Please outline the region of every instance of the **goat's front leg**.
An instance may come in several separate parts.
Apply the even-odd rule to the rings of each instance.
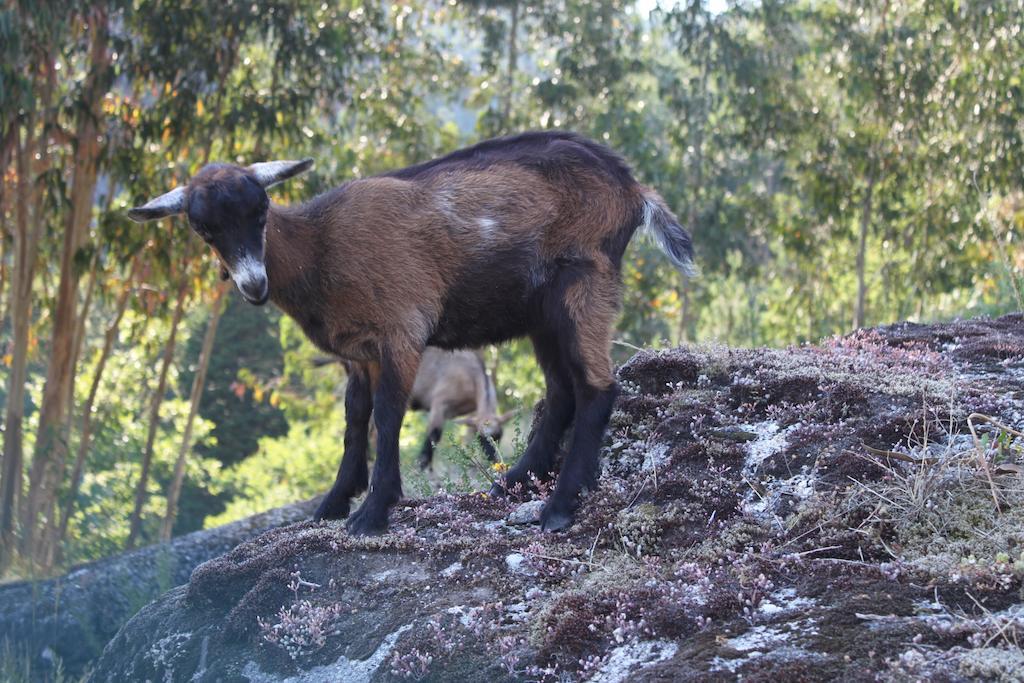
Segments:
[[[409,351],[399,352],[386,348],[382,354],[380,377],[374,396],[373,410],[377,431],[377,455],[368,495],[360,507],[348,520],[347,527],[350,533],[358,535],[382,534],[387,528],[389,510],[402,496],[399,462],[399,434],[409,396],[418,367],[421,351]]]
[[[363,492],[368,484],[368,472],[367,457],[369,421],[371,413],[373,381],[376,375],[376,367],[353,364],[347,364],[348,374],[345,398],[345,411],[346,423],[344,441],[344,452],[334,485],[325,496],[314,515],[314,520],[346,518],[349,514],[351,498]]]

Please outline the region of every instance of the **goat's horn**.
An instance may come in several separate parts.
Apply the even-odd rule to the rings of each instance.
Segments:
[[[257,180],[264,188],[268,188],[302,173],[312,168],[314,161],[311,157],[297,161],[275,161],[255,163],[249,166],[248,170],[254,174]]]
[[[184,211],[185,188],[179,187],[150,201],[142,206],[130,209],[127,213],[128,217],[137,222],[149,221],[180,213]]]

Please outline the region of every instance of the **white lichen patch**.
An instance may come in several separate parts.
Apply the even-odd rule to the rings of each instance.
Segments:
[[[466,628],[470,628],[473,624],[477,614],[483,609],[477,606],[469,607],[460,605],[448,608],[445,612],[458,618],[461,625]]]
[[[443,577],[449,578],[455,575],[463,569],[463,563],[456,561],[458,562],[453,563],[444,569],[440,571],[440,575]]]
[[[741,509],[745,515],[765,523],[780,522],[774,513],[783,496],[802,501],[806,500],[814,494],[814,477],[810,474],[802,473],[784,480],[775,480],[770,478],[761,481],[758,489],[750,488],[741,504]]]
[[[805,611],[813,607],[818,603],[812,598],[797,596],[795,588],[783,588],[772,593],[761,601],[757,612],[766,616],[774,616],[779,614]]]
[[[601,668],[588,679],[591,683],[621,683],[631,680],[635,674],[639,671],[671,658],[676,654],[678,647],[674,642],[664,640],[627,643],[612,650],[607,660]]]
[[[664,466],[668,459],[670,449],[668,444],[662,443],[658,443],[647,449],[644,454],[644,459],[641,467],[642,471],[648,472],[652,472]]]
[[[736,652],[739,656],[728,659],[717,655],[710,663],[711,670],[735,672],[747,663],[762,658],[790,661],[800,659],[821,658],[822,654],[809,651],[799,644],[800,636],[817,634],[818,630],[812,619],[803,619],[798,621],[779,625],[758,625],[752,627],[742,634],[726,640],[723,646]]]
[[[375,573],[370,576],[372,580],[383,583],[401,583],[408,582],[419,583],[427,580],[431,577],[426,568],[415,562],[411,562],[400,566],[383,570]]]
[[[413,624],[406,624],[385,637],[373,653],[367,659],[355,660],[342,656],[330,664],[314,667],[295,676],[285,678],[279,675],[265,672],[253,661],[249,661],[241,673],[252,683],[332,683],[336,681],[346,681],[346,683],[368,683],[375,672],[392,652],[400,636],[411,628]]]
[[[759,653],[786,642],[791,636],[790,631],[779,626],[765,625],[752,626],[743,634],[726,640],[726,646],[734,650],[748,654]]]
[[[525,562],[526,558],[522,553],[512,553],[505,557],[506,567],[512,572],[527,576],[534,576],[537,572],[529,564]]]
[[[192,636],[192,632],[178,632],[162,638],[154,643],[144,655],[153,662],[155,668],[164,670],[164,680],[168,682],[175,680],[174,661],[185,650],[184,646]]]
[[[784,450],[787,443],[788,433],[801,425],[798,423],[781,430],[778,424],[774,419],[754,424],[741,424],[736,426],[737,429],[757,435],[754,439],[746,444],[746,456],[742,471],[744,475],[748,477],[752,476],[760,464],[770,457]]]

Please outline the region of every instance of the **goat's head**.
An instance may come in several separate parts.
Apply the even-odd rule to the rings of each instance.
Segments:
[[[312,158],[299,161],[278,161],[259,163],[244,167],[227,164],[210,164],[200,170],[187,186],[177,188],[129,211],[128,216],[136,221],[146,221],[186,212],[191,228],[215,250],[223,266],[222,278],[231,277],[246,300],[257,305],[265,304],[270,294],[265,262],[266,224],[269,200],[265,189],[304,172],[313,166]]]
[[[515,411],[510,411],[502,414],[481,415],[478,413],[474,415],[461,417],[454,420],[456,424],[471,426],[477,433],[481,444],[488,457],[492,460],[497,460],[497,453],[492,445],[500,442],[503,435],[503,425],[514,416]]]

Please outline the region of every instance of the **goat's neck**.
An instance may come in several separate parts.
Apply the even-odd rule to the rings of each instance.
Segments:
[[[314,228],[297,208],[284,207],[271,204],[268,214],[266,232],[265,259],[271,300],[287,313],[294,315],[295,307],[301,304],[307,305],[318,300],[318,245],[320,241]]]

